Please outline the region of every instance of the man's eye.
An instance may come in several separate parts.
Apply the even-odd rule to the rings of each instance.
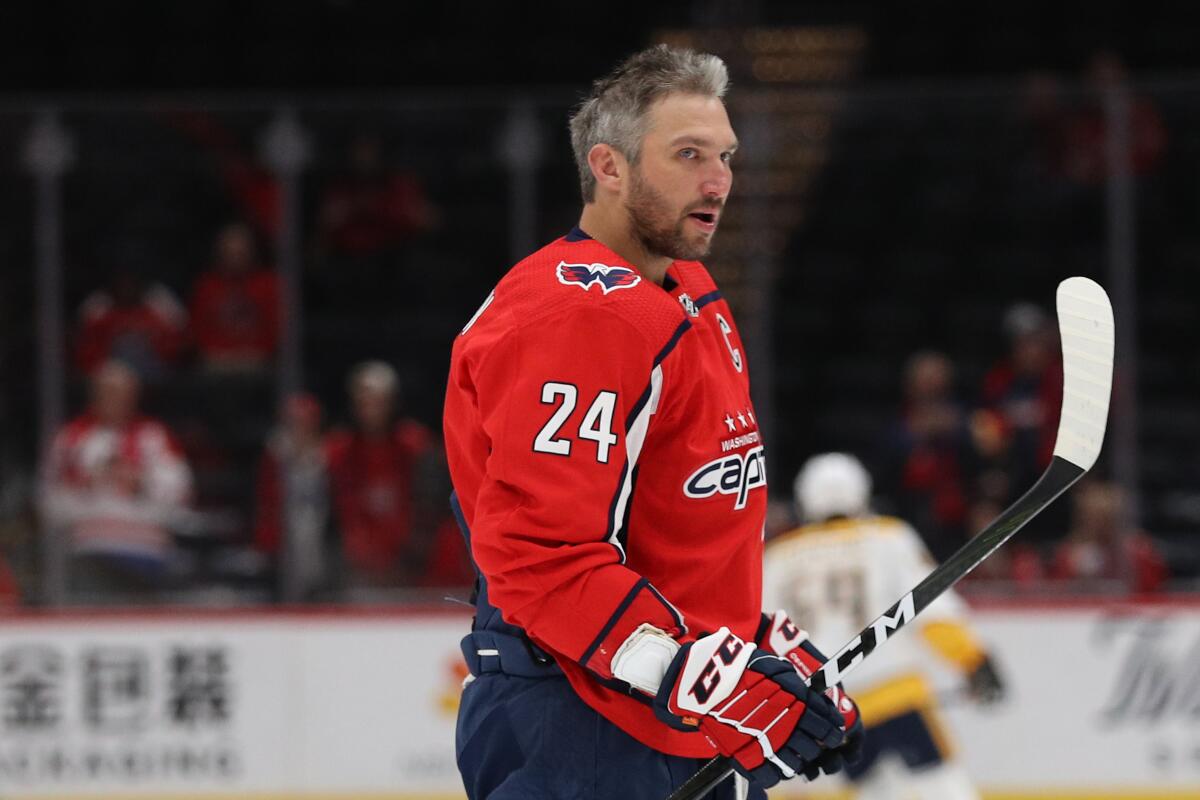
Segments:
[[[682,158],[688,159],[692,159],[697,157],[697,151],[693,148],[685,148],[678,152]]]
[[[725,163],[730,163],[733,156],[733,152],[722,152],[720,158]]]

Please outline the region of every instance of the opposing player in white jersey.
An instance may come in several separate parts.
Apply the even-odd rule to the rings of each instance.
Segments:
[[[900,519],[870,514],[871,479],[860,461],[843,453],[828,453],[811,458],[796,477],[795,498],[804,526],[767,542],[763,586],[765,608],[785,608],[798,625],[808,630],[811,640],[826,652],[836,650],[935,567],[917,532]],[[855,694],[867,732],[862,760],[845,771],[862,800],[879,800],[914,797],[923,800],[970,800],[979,797],[960,763],[955,760],[938,713],[928,667],[936,657],[964,674],[969,698],[986,703],[1000,699],[1003,689],[989,656],[966,625],[966,604],[949,590],[923,612],[914,624],[887,642],[886,648],[863,663],[847,681],[847,690]]]

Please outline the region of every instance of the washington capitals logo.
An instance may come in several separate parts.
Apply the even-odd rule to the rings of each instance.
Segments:
[[[599,284],[605,296],[613,290],[629,288],[638,284],[642,278],[637,272],[627,267],[605,265],[600,263],[582,264],[570,264],[560,261],[557,270],[558,281],[566,285],[576,284],[588,292],[593,284]]]

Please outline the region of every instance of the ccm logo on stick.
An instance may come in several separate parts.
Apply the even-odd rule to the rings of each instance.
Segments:
[[[735,509],[745,508],[749,490],[766,485],[765,458],[762,446],[757,446],[742,454],[735,454],[716,459],[703,465],[688,478],[683,487],[685,495],[691,498],[703,499],[718,493],[736,496]]]
[[[910,591],[888,611],[883,614],[824,664],[820,671],[824,675],[826,688],[839,682],[843,673],[853,667],[898,630],[914,618],[916,614],[913,595]],[[867,646],[863,640],[863,635],[870,635],[874,640]]]

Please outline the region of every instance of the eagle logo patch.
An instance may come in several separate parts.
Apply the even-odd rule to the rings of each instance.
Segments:
[[[584,264],[569,264],[561,260],[557,268],[558,281],[566,285],[578,285],[588,292],[592,285],[598,284],[605,295],[615,290],[633,287],[640,282],[641,276],[631,268],[619,266],[610,266],[598,263]]]

